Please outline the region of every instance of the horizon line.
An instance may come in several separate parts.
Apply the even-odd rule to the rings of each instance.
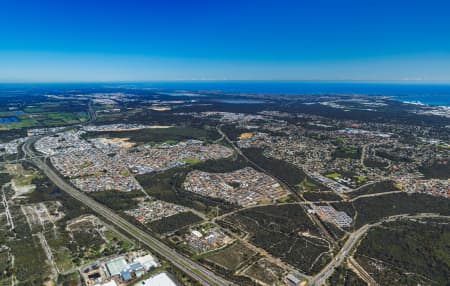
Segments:
[[[153,80],[98,80],[89,81],[85,80],[53,81],[0,81],[0,85],[17,84],[115,84],[136,84],[172,82],[176,82],[180,83],[184,82],[189,83],[193,82],[204,83],[211,83],[218,82],[223,83],[230,82],[228,83],[239,82],[269,82],[302,83],[300,82],[309,83],[319,82],[324,83],[367,83],[378,84],[382,83],[397,84],[409,84],[407,83],[416,84],[450,84],[450,80],[441,80],[405,79],[370,80],[358,79],[157,79]]]

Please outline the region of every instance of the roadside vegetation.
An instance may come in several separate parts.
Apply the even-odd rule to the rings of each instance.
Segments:
[[[320,235],[319,231],[303,209],[297,204],[292,205],[270,206],[264,206],[245,209],[229,216],[224,219],[223,226],[230,225],[248,234],[249,241],[255,245],[265,250],[274,256],[296,267],[303,272],[309,274],[315,273],[329,261],[330,257],[327,253],[329,250],[329,245]]]
[[[327,285],[332,286],[367,286],[367,283],[366,283],[355,273],[350,269],[344,266],[339,266],[341,267],[336,268],[333,274],[327,281]]]
[[[394,183],[396,182],[390,181],[380,181],[382,182],[377,182],[360,188],[360,189],[347,194],[348,195],[353,198],[356,197],[363,195],[367,195],[371,194],[387,192],[399,191],[401,190],[397,184]]]
[[[356,254],[356,258],[361,264],[366,269],[373,274],[374,279],[381,285],[448,285],[448,279],[450,276],[450,253],[448,250],[450,243],[450,227],[449,220],[440,220],[429,219],[417,221],[399,221],[386,223],[369,231],[366,237],[359,246]]]
[[[404,214],[431,213],[435,213],[446,216],[450,215],[450,200],[423,194],[415,194],[395,193],[386,195],[374,197],[367,197],[358,199],[352,202],[345,202],[335,203],[331,204],[338,210],[341,210],[354,217],[353,226],[354,228],[358,228],[364,225],[377,222],[386,217]]]

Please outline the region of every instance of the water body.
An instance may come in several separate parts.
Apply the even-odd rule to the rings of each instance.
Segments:
[[[160,88],[190,90],[221,90],[227,92],[258,93],[275,94],[353,94],[376,95],[386,95],[401,101],[419,101],[426,104],[446,106],[450,106],[450,83],[422,83],[416,82],[412,83],[398,82],[377,83],[373,82],[344,82],[322,81],[179,81],[177,82],[152,82],[140,84],[147,87]]]
[[[8,123],[17,122],[20,120],[17,117],[13,116],[10,116],[6,117],[0,117],[0,123]]]
[[[405,96],[394,96],[395,99],[402,101],[415,102],[419,102],[432,105],[445,106],[450,106],[450,97],[448,94],[447,96],[443,95],[407,95]]]
[[[217,100],[217,102],[225,103],[230,104],[260,104],[265,102],[261,100],[243,99],[225,99],[223,100]]]
[[[338,81],[161,81],[163,82],[123,83],[95,83],[73,84],[5,84],[0,85],[0,90],[7,88],[24,89],[22,88],[61,89],[68,89],[102,87],[136,87],[154,89],[166,89],[171,92],[175,90],[196,91],[220,90],[225,92],[248,93],[283,94],[354,94],[377,95],[384,95],[391,96],[395,99],[403,101],[419,101],[423,103],[435,105],[450,106],[450,83],[434,82],[436,83],[414,82],[354,82],[350,81],[346,82]]]

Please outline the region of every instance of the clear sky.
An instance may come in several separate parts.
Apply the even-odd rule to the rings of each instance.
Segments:
[[[450,1],[446,0],[272,0],[211,0],[207,1],[143,0],[0,0],[0,81],[108,81],[181,80],[201,79],[214,80],[228,79],[347,80],[439,80],[450,81]]]

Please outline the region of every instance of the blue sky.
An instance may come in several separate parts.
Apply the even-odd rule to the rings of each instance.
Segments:
[[[426,0],[353,0],[307,0],[282,1],[253,0],[201,1],[75,0],[41,0],[37,1],[3,0],[0,4],[0,81],[124,81],[205,79],[210,80],[232,79],[295,80],[437,80],[450,81],[450,1]]]

